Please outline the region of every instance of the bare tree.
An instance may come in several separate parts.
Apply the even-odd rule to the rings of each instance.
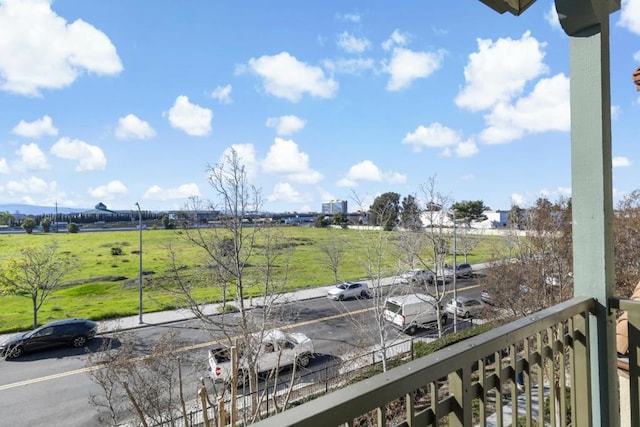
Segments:
[[[510,316],[521,316],[558,303],[570,297],[572,293],[572,270],[570,212],[570,200],[560,199],[554,204],[546,199],[540,198],[527,212],[525,220],[518,225],[524,229],[524,236],[513,229],[513,238],[505,240],[509,247],[497,247],[492,266],[487,272],[485,289],[493,296],[494,304]]]
[[[442,304],[447,293],[447,285],[448,281],[445,272],[446,259],[450,252],[451,232],[446,223],[448,216],[448,210],[451,203],[451,198],[441,193],[437,189],[436,176],[429,178],[427,182],[421,186],[421,193],[425,206],[422,210],[423,222],[425,226],[423,233],[422,244],[416,254],[423,268],[430,268],[434,273],[433,283],[424,282],[423,287],[424,292],[435,299],[438,318],[441,318]],[[438,321],[438,334],[442,337],[443,325]]]
[[[629,297],[633,294],[633,289],[640,279],[640,259],[637,255],[640,251],[640,241],[637,230],[640,230],[640,190],[635,190],[628,194],[619,202],[615,213],[614,222],[614,239],[616,283],[617,293],[623,296]]]
[[[385,305],[387,297],[405,291],[394,283],[387,287],[383,287],[383,279],[391,275],[395,277],[399,271],[389,272],[385,267],[385,260],[391,257],[398,257],[395,251],[396,245],[392,244],[393,233],[384,229],[384,224],[373,230],[359,230],[361,238],[364,242],[364,253],[361,254],[360,259],[371,287],[371,297],[373,301],[372,307],[373,323],[361,324],[359,319],[352,317],[352,321],[356,324],[358,329],[369,332],[373,330],[377,338],[377,345],[382,361],[382,369],[386,372],[388,363],[387,356],[389,343],[401,335],[400,331],[388,327],[384,315]],[[371,207],[376,212],[368,212],[378,218],[388,218],[397,216],[397,207],[392,199],[385,203],[378,203]],[[366,209],[362,199],[357,194],[353,192],[353,200],[360,210]]]
[[[221,163],[208,167],[209,183],[217,198],[208,204],[207,209],[217,217],[214,228],[194,226],[194,218],[180,231],[180,235],[195,246],[201,249],[201,267],[195,275],[182,270],[179,265],[174,265],[170,286],[182,294],[194,313],[212,333],[220,330],[225,337],[229,347],[239,342],[243,350],[243,359],[250,370],[247,377],[252,399],[253,414],[249,419],[259,417],[260,399],[264,398],[258,392],[259,375],[257,357],[264,336],[282,314],[283,291],[288,280],[289,256],[292,246],[277,229],[268,223],[251,224],[252,217],[261,209],[262,200],[260,190],[248,183],[246,170],[237,152],[231,149]],[[214,317],[202,310],[208,301],[200,300],[196,291],[202,283],[206,283],[219,293],[224,311]],[[186,210],[192,212],[201,211],[203,202],[192,197]],[[235,399],[236,387],[231,387],[231,399]],[[224,387],[217,392],[224,393],[230,388]]]
[[[68,254],[58,253],[55,243],[42,248],[30,247],[25,248],[20,251],[20,257],[9,259],[4,268],[0,269],[0,288],[4,293],[26,297],[30,299],[32,304],[33,324],[34,330],[38,325],[38,313],[45,301],[52,293],[63,285],[63,278],[76,266],[75,259]]]
[[[483,235],[481,229],[472,229],[469,227],[464,226],[464,227],[457,228],[456,237],[457,235],[457,249],[458,253],[464,257],[464,262],[468,264],[468,257],[471,252],[483,241]]]
[[[166,422],[175,425],[174,419],[179,418],[178,414],[185,416],[185,402],[183,397],[179,358],[176,331],[171,331],[162,335],[158,343],[154,345],[149,354],[143,357],[135,354],[135,338],[129,334],[123,334],[118,340],[121,346],[116,350],[110,346],[114,341],[109,340],[99,351],[90,354],[87,362],[90,379],[99,386],[101,393],[89,395],[90,403],[101,409],[100,422],[104,425],[118,426],[131,419],[132,414],[136,414],[141,425],[160,425]]]
[[[339,267],[344,255],[345,247],[345,243],[338,233],[338,230],[331,230],[331,239],[318,245],[319,249],[325,256],[325,260],[328,267],[332,272],[334,277],[334,283],[338,285],[339,279]]]

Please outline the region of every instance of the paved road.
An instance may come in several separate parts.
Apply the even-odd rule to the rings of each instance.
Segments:
[[[87,356],[82,349],[70,349],[64,348],[25,356],[18,359],[0,362],[0,425],[16,425],[79,426],[97,425],[99,414],[96,408],[89,404],[89,395],[101,393],[99,387],[90,380],[87,373],[96,367],[87,367]],[[338,302],[325,299],[326,288],[317,288],[287,296],[295,310],[285,310],[289,317],[282,318],[282,324],[289,328],[304,332],[312,338],[319,357],[311,364],[310,369],[322,369],[324,363],[331,363],[352,349],[374,344],[373,330],[370,337],[354,328],[351,313],[360,311],[362,316],[370,316],[370,312],[364,309],[371,305],[371,301],[361,300]],[[90,350],[97,351],[102,343],[116,338],[115,330],[129,330],[136,341],[139,354],[145,354],[165,331],[172,330],[178,332],[179,345],[184,349],[183,356],[185,384],[197,384],[199,378],[206,374],[206,351],[217,334],[204,331],[196,320],[180,320],[190,317],[190,312],[183,310],[178,311],[144,315],[145,325],[141,328],[136,316],[115,321],[100,323],[101,334],[90,344]],[[460,290],[460,294],[479,295],[479,288]],[[460,288],[471,284],[467,281],[460,281]],[[209,307],[214,314],[217,307]],[[366,318],[361,324],[367,324]],[[254,301],[258,306],[261,301]]]

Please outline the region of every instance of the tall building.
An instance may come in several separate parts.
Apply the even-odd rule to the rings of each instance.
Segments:
[[[337,213],[341,213],[345,215],[348,213],[347,205],[347,201],[337,200],[333,200],[329,202],[322,203],[322,214],[331,215]]]

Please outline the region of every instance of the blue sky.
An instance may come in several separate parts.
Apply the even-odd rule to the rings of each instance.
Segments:
[[[354,195],[367,202],[386,191],[421,196],[421,186],[435,176],[438,191],[455,201],[482,199],[491,209],[508,209],[514,202],[525,208],[543,194],[553,200],[570,194],[570,159],[568,38],[559,26],[552,1],[539,0],[521,16],[499,15],[479,1],[417,1],[248,1],[0,0],[0,202],[89,208],[102,201],[111,209],[134,209],[137,201],[144,210],[181,209],[191,195],[209,201],[216,198],[207,181],[206,167],[220,162],[231,146],[240,154],[252,183],[262,190],[264,210],[284,212],[320,211],[321,203],[335,199],[348,200],[352,209]],[[622,10],[611,15],[611,53],[614,199],[640,188],[639,97],[630,75],[640,64],[640,0],[622,0]]]

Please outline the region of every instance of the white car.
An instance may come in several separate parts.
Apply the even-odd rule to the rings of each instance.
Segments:
[[[311,339],[302,333],[289,333],[279,330],[271,330],[260,337],[260,334],[254,334],[251,338],[252,343],[248,345],[241,345],[238,354],[239,364],[238,368],[239,382],[246,381],[248,373],[256,373],[260,374],[272,372],[296,364],[301,367],[308,366],[314,354],[314,349]],[[209,374],[213,381],[228,383],[232,381],[231,358],[231,352],[229,346],[220,346],[209,351]],[[248,357],[251,355],[246,353],[247,349],[254,352],[254,358]],[[255,361],[255,365],[250,366],[250,359]]]
[[[333,287],[327,294],[327,298],[334,300],[342,301],[346,299],[353,298],[367,298],[371,296],[371,293],[367,284],[366,283],[350,282],[344,282]]]
[[[400,282],[403,283],[413,284],[432,283],[435,277],[434,273],[428,269],[411,269],[400,275]]]
[[[465,319],[478,316],[483,311],[484,307],[483,303],[473,298],[466,297],[462,296],[458,296],[456,300],[452,299],[447,303],[446,307],[446,311],[451,314]]]

